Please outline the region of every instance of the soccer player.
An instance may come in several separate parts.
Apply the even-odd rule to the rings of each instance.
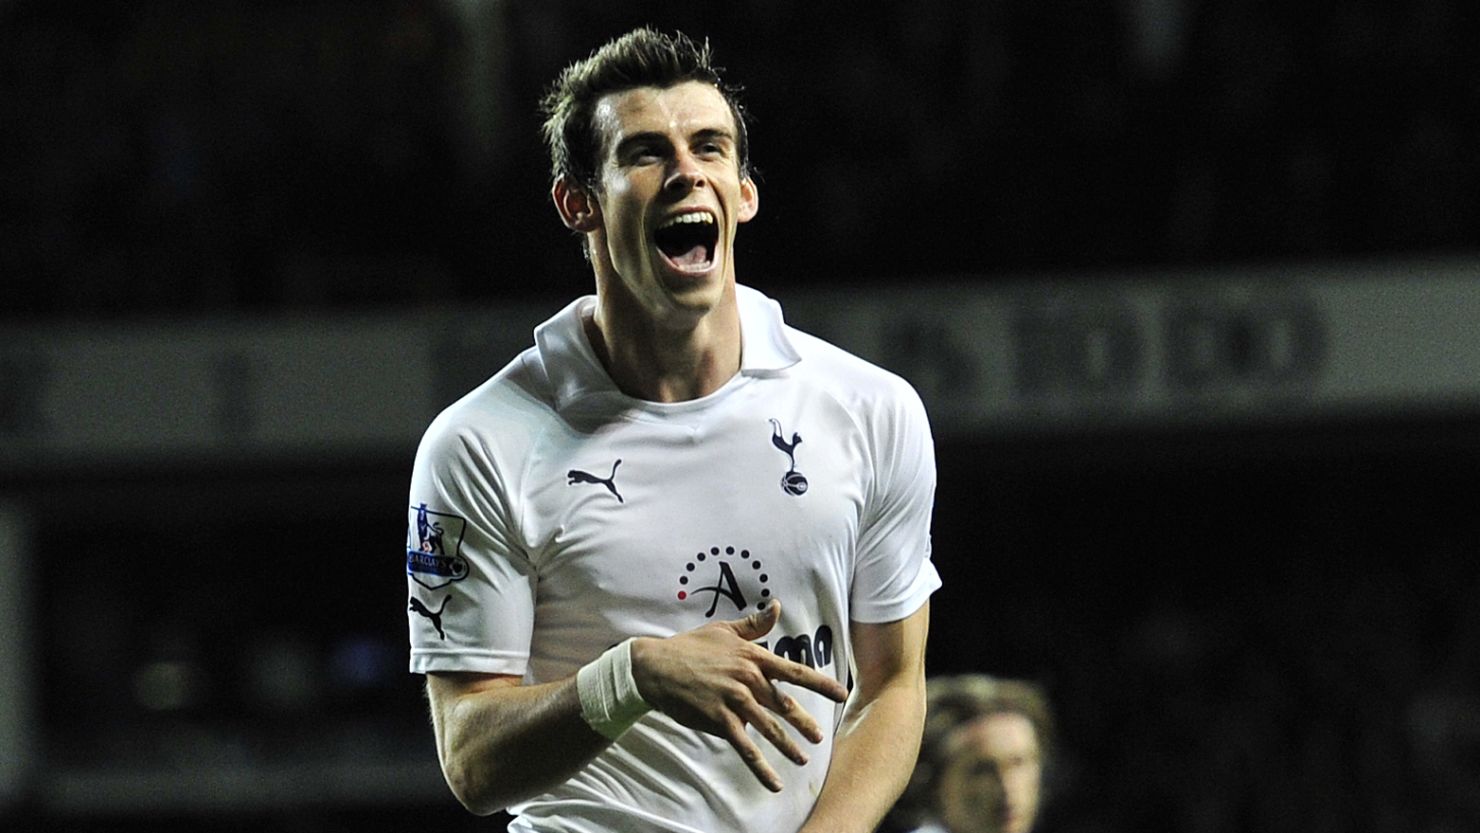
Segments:
[[[711,62],[708,46],[642,28],[617,39],[564,70],[543,102],[554,171],[552,198],[562,222],[580,237],[595,278],[595,295],[577,299],[535,330],[533,346],[434,420],[419,447],[411,484],[407,550],[411,671],[425,674],[439,758],[453,794],[474,813],[511,810],[513,831],[673,831],[681,833],[871,831],[902,790],[914,765],[924,718],[924,662],[929,596],[941,583],[929,557],[935,470],[932,439],[920,399],[904,380],[784,324],[778,304],[735,280],[734,235],[758,210],[743,112]]]

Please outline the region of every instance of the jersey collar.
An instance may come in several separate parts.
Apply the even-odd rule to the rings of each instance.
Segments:
[[[540,361],[553,389],[556,407],[561,408],[581,397],[595,393],[617,393],[617,388],[601,364],[586,336],[582,322],[594,307],[597,297],[589,295],[575,300],[535,329],[535,342]],[[736,284],[736,292],[742,337],[742,354],[740,374],[750,376],[766,376],[778,374],[800,361],[800,355],[790,341],[779,304],[755,289]]]

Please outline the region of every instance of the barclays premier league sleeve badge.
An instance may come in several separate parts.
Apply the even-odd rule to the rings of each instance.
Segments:
[[[418,584],[433,591],[466,577],[469,569],[467,561],[459,554],[466,523],[464,519],[455,515],[429,510],[424,503],[409,509],[407,540],[407,574]]]

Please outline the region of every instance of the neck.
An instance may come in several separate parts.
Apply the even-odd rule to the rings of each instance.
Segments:
[[[739,371],[741,356],[740,324],[732,286],[724,303],[680,324],[656,321],[639,310],[629,308],[607,293],[599,293],[595,314],[584,322],[587,336],[606,369],[622,392],[632,397],[653,402],[678,402],[701,398],[719,389]]]

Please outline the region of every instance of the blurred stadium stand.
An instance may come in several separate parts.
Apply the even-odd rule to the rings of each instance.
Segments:
[[[497,829],[457,808],[439,777],[418,680],[406,674],[401,545],[410,454],[427,419],[527,343],[531,326],[591,283],[577,248],[550,211],[533,101],[563,63],[640,21],[708,36],[748,95],[764,210],[741,238],[741,279],[780,297],[793,321],[905,374],[925,395],[938,434],[941,478],[934,551],[947,583],[936,599],[931,669],[1031,676],[1046,683],[1063,721],[1064,753],[1043,833],[1467,833],[1480,827],[1480,515],[1473,510],[1480,456],[1480,59],[1476,6],[1456,0],[1278,4],[1239,0],[920,0],[865,14],[856,4],[645,2],[641,12],[570,1],[105,3],[0,1],[0,704],[0,828],[9,831],[353,831]]]

